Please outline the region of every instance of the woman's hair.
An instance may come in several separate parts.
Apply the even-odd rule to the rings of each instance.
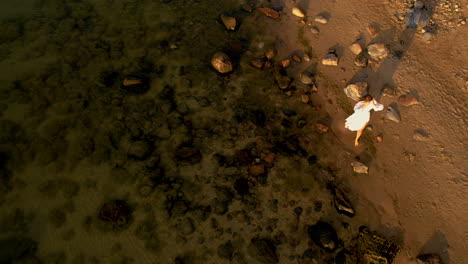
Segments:
[[[373,97],[370,95],[365,95],[358,101],[362,101],[369,102],[373,100]]]

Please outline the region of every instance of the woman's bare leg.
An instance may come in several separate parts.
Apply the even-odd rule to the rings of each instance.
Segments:
[[[360,137],[361,136],[363,131],[366,127],[368,123],[366,123],[362,128],[357,131],[357,133],[355,141],[355,145],[356,147],[359,146],[359,142],[358,141]]]

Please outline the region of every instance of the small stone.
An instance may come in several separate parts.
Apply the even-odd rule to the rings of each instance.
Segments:
[[[260,58],[254,58],[256,59],[252,59],[250,63],[253,67],[260,69],[264,66],[264,60]]]
[[[276,78],[279,88],[283,90],[289,88],[290,82],[291,84],[291,79],[287,76],[280,76]]]
[[[377,136],[376,139],[377,142],[379,143],[383,142],[383,136]]]
[[[368,63],[368,60],[364,53],[365,52],[361,53],[355,58],[354,63],[356,66],[361,67],[366,67]]]
[[[324,65],[337,66],[338,64],[338,59],[337,55],[333,52],[329,52],[322,61],[323,66]]]
[[[351,165],[353,168],[354,172],[364,174],[368,174],[368,167],[362,163],[358,161],[353,161],[351,164]]]
[[[305,13],[304,15],[303,11],[296,7],[293,7],[292,10],[292,14],[298,17],[302,17],[301,18],[305,17]]]
[[[352,53],[356,55],[359,55],[363,50],[360,44],[358,43],[354,43],[349,47]]]
[[[376,43],[378,44],[373,44],[368,46],[367,49],[369,55],[372,59],[377,60],[377,61],[382,60],[388,55],[389,51],[387,47],[384,44],[380,43]]]
[[[242,9],[247,12],[249,13],[253,12],[253,7],[247,4],[243,4],[245,5],[242,5]]]
[[[225,54],[221,52],[216,52],[213,56],[211,60],[211,63],[214,68],[220,73],[228,73],[232,71],[233,69],[232,63],[230,58]]]
[[[256,8],[256,10],[260,11],[262,13],[266,16],[271,18],[276,19],[280,18],[280,14],[275,10],[270,8]]]
[[[276,56],[277,52],[275,48],[270,48],[266,50],[265,53],[265,57],[269,60],[273,59]]]
[[[311,59],[309,55],[308,54],[304,54],[303,57],[304,61],[309,62]]]
[[[318,123],[316,123],[315,126],[316,131],[323,134],[327,132],[328,132],[329,128],[328,126]]]
[[[281,65],[283,68],[287,68],[291,63],[291,60],[287,59],[282,61],[281,60]]]
[[[367,94],[367,83],[363,82],[357,82],[359,83],[351,84],[349,85],[344,88],[344,91],[348,98],[349,98],[355,101],[359,101],[363,96]]]
[[[335,196],[334,201],[335,207],[338,212],[347,216],[352,217],[355,215],[355,211],[348,200],[345,196],[340,190],[336,189],[335,192]]]
[[[313,78],[307,73],[304,72],[300,74],[299,79],[302,83],[308,85],[313,83]]]
[[[301,100],[303,103],[308,104],[310,100],[309,96],[305,94],[302,94],[301,96]]]
[[[415,131],[413,135],[413,139],[417,141],[424,142],[429,141],[430,139],[429,135],[427,133],[420,130],[416,130],[418,131]]]
[[[312,34],[318,34],[319,33],[319,29],[316,27],[311,27],[310,31],[311,31]]]
[[[333,252],[338,246],[339,239],[335,230],[331,225],[325,222],[319,221],[316,224],[308,227],[307,231],[310,238],[314,243],[328,251]]]
[[[292,56],[292,59],[295,61],[300,63],[301,61],[302,63],[302,58],[299,56],[295,54],[295,55]]]
[[[408,95],[401,95],[398,99],[398,103],[406,107],[412,106],[413,105],[420,104],[420,102],[413,96],[406,94]]]
[[[235,29],[237,26],[237,19],[234,17],[223,14],[220,17],[225,27],[229,30],[235,30]]]
[[[328,19],[325,17],[321,15],[317,15],[319,16],[316,16],[314,20],[319,23],[326,24],[328,23]]]
[[[376,25],[374,24],[370,24],[369,26],[368,24],[367,30],[371,36],[372,37],[376,37],[380,32],[380,31]]]

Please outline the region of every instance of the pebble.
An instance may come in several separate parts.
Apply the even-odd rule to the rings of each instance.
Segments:
[[[302,83],[308,85],[313,83],[313,80],[311,76],[307,73],[304,72],[300,74],[299,79]]]
[[[298,17],[302,17],[301,18],[305,17],[305,13],[304,15],[303,11],[296,7],[293,7],[292,10],[292,14]]]
[[[325,222],[319,221],[314,225],[309,226],[307,230],[309,236],[314,243],[328,251],[333,252],[337,248],[339,239],[335,230],[331,225]]]
[[[317,15],[319,16],[316,16],[314,20],[319,23],[326,24],[328,23],[328,19],[321,15]]]
[[[223,14],[222,13],[220,17],[225,27],[229,30],[235,30],[235,29],[237,25],[237,19],[234,17]]]
[[[358,43],[354,43],[349,47],[352,53],[356,55],[359,55],[362,51],[363,50],[360,44]]]
[[[291,60],[287,59],[282,61],[281,60],[281,65],[283,68],[287,68],[291,63]]]
[[[233,69],[232,63],[230,58],[225,54],[221,52],[216,52],[213,56],[211,60],[211,63],[214,68],[220,73],[228,73],[232,71]]]
[[[303,57],[304,61],[309,62],[311,59],[309,55],[308,54],[304,54]]]
[[[362,163],[358,161],[353,161],[351,164],[351,165],[353,168],[354,172],[362,174],[368,174],[368,167]]]
[[[308,104],[310,100],[309,96],[305,94],[302,94],[301,96],[301,100],[303,103]]]
[[[315,127],[316,131],[322,134],[326,133],[327,131],[328,133],[329,127],[323,124],[317,123],[316,122]]]
[[[260,69],[264,66],[264,60],[260,58],[254,58],[256,59],[252,59],[250,63],[252,66],[257,68]]]
[[[378,61],[383,59],[388,55],[389,51],[387,47],[384,44],[380,43],[376,43],[378,44],[373,44],[368,46],[367,49],[367,51],[370,57],[373,59]]]
[[[280,18],[280,14],[275,10],[270,8],[256,8],[256,10],[260,11],[262,13],[266,16],[271,18],[276,19]]]
[[[293,55],[292,58],[293,60],[300,63],[301,61],[302,63],[302,58],[301,57],[297,55]]]
[[[316,27],[311,27],[310,31],[312,32],[310,33],[317,34],[319,33],[319,29]]]
[[[322,61],[323,66],[324,65],[337,66],[338,64],[338,59],[337,55],[333,52],[329,52]]]
[[[276,78],[278,85],[280,89],[286,89],[288,88],[290,83],[291,83],[291,79],[287,76],[280,76]]]

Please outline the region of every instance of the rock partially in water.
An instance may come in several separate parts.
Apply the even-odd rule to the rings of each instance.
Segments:
[[[301,18],[305,17],[305,16],[304,12],[300,9],[296,7],[293,7],[292,10],[292,14],[296,16]]]
[[[211,63],[214,68],[220,73],[228,73],[232,71],[233,69],[233,67],[231,59],[230,60],[229,56],[224,53],[220,52],[216,52],[213,56],[211,60]]]
[[[335,207],[339,213],[343,214],[347,216],[352,217],[355,215],[355,211],[343,193],[338,189],[336,189],[335,192],[334,203]]]
[[[321,15],[319,15],[315,17],[314,21],[315,21],[322,24],[326,24],[328,23],[328,19],[325,17]]]
[[[384,115],[385,118],[392,121],[397,122],[397,123],[401,121],[401,117],[399,113],[396,109],[391,106],[388,106],[387,109],[386,113]]]
[[[315,242],[317,245],[326,250],[332,252],[338,247],[339,240],[337,234],[335,230],[331,225],[327,223],[319,220],[316,224],[308,227],[308,234],[311,240]]]
[[[376,43],[378,44],[373,44],[368,46],[367,49],[367,51],[370,57],[375,60],[378,61],[382,60],[388,56],[389,52],[388,48],[382,43]]]
[[[262,13],[266,16],[271,18],[276,19],[280,18],[280,13],[275,10],[271,8],[256,8],[256,10],[260,11]]]
[[[412,106],[413,105],[420,104],[420,103],[414,96],[406,94],[407,95],[403,95],[399,96],[398,101],[398,103],[406,107]]]
[[[322,60],[322,64],[324,65],[337,66],[338,64],[338,58],[335,52],[329,52]]]
[[[368,167],[362,163],[358,161],[353,161],[351,164],[351,165],[353,168],[354,172],[364,174],[368,174]]]
[[[98,215],[99,219],[105,222],[111,223],[115,227],[122,228],[127,226],[130,222],[132,213],[131,208],[126,201],[122,200],[112,200],[105,203],[101,208]]]
[[[349,98],[355,101],[359,101],[362,97],[368,93],[367,88],[367,83],[363,82],[357,82],[359,83],[351,84],[350,84],[344,88],[344,92],[348,98]]]
[[[223,14],[219,16],[221,17],[220,18],[226,28],[226,29],[231,30],[235,30],[237,26],[237,19],[234,17]]]
[[[279,261],[276,251],[276,247],[272,240],[263,238],[253,238],[247,249],[248,252],[251,257],[260,262],[265,264],[269,264],[278,263]]]
[[[358,43],[353,43],[349,48],[353,54],[358,55],[363,51],[363,50],[360,44]]]
[[[424,254],[417,256],[417,263],[420,264],[443,264],[443,263],[439,255],[434,253],[427,253],[429,254]]]

